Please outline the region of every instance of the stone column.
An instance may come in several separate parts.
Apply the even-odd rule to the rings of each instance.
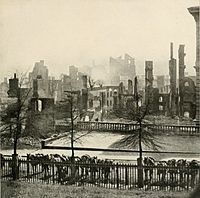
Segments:
[[[188,9],[190,13],[194,18],[196,23],[196,60],[195,64],[196,74],[196,119],[197,125],[200,125],[200,23],[199,19],[200,11],[199,13],[200,7],[198,6],[196,7],[192,7],[188,8]]]

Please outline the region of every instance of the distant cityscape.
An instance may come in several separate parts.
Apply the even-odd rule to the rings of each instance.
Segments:
[[[195,115],[196,100],[195,97],[195,76],[189,76],[185,71],[186,66],[184,59],[186,54],[184,50],[185,45],[180,45],[178,51],[178,62],[173,55],[173,42],[170,46],[169,73],[164,75],[153,75],[154,64],[153,61],[145,61],[145,68],[144,66],[145,75],[136,75],[136,70],[135,59],[128,54],[126,52],[123,58],[122,56],[116,58],[110,57],[109,62],[109,70],[108,72],[103,68],[99,66],[87,67],[80,69],[75,66],[69,66],[69,75],[63,73],[58,80],[55,77],[49,76],[48,66],[46,66],[44,60],[35,63],[32,72],[25,76],[17,76],[14,73],[12,78],[8,80],[5,76],[4,81],[0,85],[0,109],[4,110],[16,95],[16,89],[19,87],[23,90],[31,89],[30,97],[36,101],[39,100],[43,103],[46,101],[51,101],[51,104],[56,104],[62,101],[66,98],[66,91],[78,91],[79,98],[81,102],[79,107],[86,112],[89,110],[95,112],[97,115],[104,114],[105,115],[117,108],[121,107],[125,107],[135,100],[134,94],[134,79],[137,76],[137,89],[142,97],[141,98],[141,103],[149,103],[149,114],[156,115],[175,116],[186,117],[194,119]],[[96,79],[94,73],[100,73],[103,71],[101,79]],[[102,119],[102,115],[97,119]]]

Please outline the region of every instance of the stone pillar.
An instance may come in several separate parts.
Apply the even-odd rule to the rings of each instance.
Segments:
[[[197,125],[200,125],[200,23],[199,19],[200,11],[199,13],[200,7],[198,6],[196,7],[192,7],[188,8],[188,9],[190,13],[194,18],[196,23],[196,60],[195,64],[196,74],[196,118],[195,116]]]

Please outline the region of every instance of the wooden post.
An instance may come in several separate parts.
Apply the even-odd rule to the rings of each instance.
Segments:
[[[119,189],[119,171],[118,162],[116,166],[116,170],[117,182],[117,189]]]
[[[29,174],[30,170],[29,164],[30,154],[27,154],[27,178],[29,178]]]
[[[55,177],[54,164],[52,162],[52,169],[53,181],[53,185],[55,182]]]
[[[125,185],[129,185],[128,171],[128,168],[126,164],[125,166]]]
[[[43,140],[42,139],[41,144],[42,149],[43,149],[45,145],[45,141]]]

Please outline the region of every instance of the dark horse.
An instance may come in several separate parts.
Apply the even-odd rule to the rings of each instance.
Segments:
[[[153,166],[155,166],[155,160],[151,157],[145,157],[143,163],[144,161],[144,168],[145,178],[145,182],[151,182],[151,181],[153,177]]]

